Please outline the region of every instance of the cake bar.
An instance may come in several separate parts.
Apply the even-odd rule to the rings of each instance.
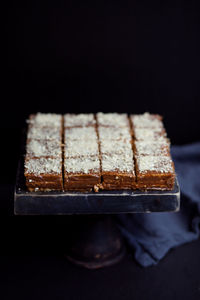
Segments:
[[[82,139],[78,140],[72,140],[68,139],[65,144],[64,151],[65,158],[75,157],[79,157],[84,156],[84,157],[95,156],[99,156],[99,149],[97,141],[97,139],[83,140]]]
[[[153,156],[168,156],[170,153],[169,142],[165,141],[166,140],[159,142],[158,140],[154,141],[137,141],[135,140],[133,144],[134,148],[134,152],[135,156],[148,156],[146,155]]]
[[[50,113],[38,113],[35,115],[30,115],[29,120],[28,118],[27,123],[35,127],[46,127],[61,128],[62,122],[62,115],[58,114]]]
[[[164,189],[168,190],[172,189],[174,185],[175,175],[174,166],[170,154],[170,143],[167,137],[165,129],[162,121],[162,117],[158,115],[153,115],[146,113],[142,115],[134,115],[130,116],[131,123],[133,132],[133,146],[135,158],[136,171],[137,183],[137,188],[146,190],[151,189]]]
[[[26,156],[30,158],[51,157],[57,158],[55,157],[62,158],[61,142],[58,140],[47,140],[43,139],[39,140],[35,139],[29,139],[31,140],[27,140],[26,149]]]
[[[56,140],[61,142],[62,138],[62,132],[61,128],[47,127],[37,127],[33,125],[29,126],[27,137],[28,140],[32,139],[37,140]]]
[[[147,112],[143,114],[133,115],[130,116],[130,119],[132,123],[135,128],[151,128],[149,129],[156,128],[163,128],[162,116],[161,116],[157,114],[151,114]]]
[[[64,120],[64,186],[64,190],[89,191],[94,189],[98,189],[101,180],[100,165],[100,160],[99,153],[98,138],[96,128],[96,121],[93,114],[83,115],[81,114],[76,116],[65,115]]]
[[[135,140],[140,141],[156,141],[163,142],[167,141],[166,137],[166,133],[164,129],[160,128],[154,128],[150,129],[146,128],[134,128],[133,131],[133,135],[135,139]]]
[[[118,189],[132,189],[135,185],[135,175],[134,168],[133,153],[131,141],[131,135],[129,122],[128,118],[126,114],[108,114],[98,113],[97,116],[97,126],[99,137],[99,141],[101,161],[102,187],[107,190]]]
[[[132,147],[131,141],[129,140],[112,140],[100,139],[100,144],[101,154],[112,154],[112,153],[124,155],[128,155],[133,156]]]
[[[25,169],[26,185],[29,191],[43,191],[58,190],[62,190],[62,162],[61,158],[30,158],[26,157],[25,164]]]
[[[117,128],[119,127],[109,127],[99,126],[98,129],[99,137],[100,141],[103,140],[129,140],[129,141],[131,140],[130,129],[127,125],[127,127]]]
[[[97,135],[96,128],[92,127],[82,127],[78,128],[66,128],[64,131],[64,138],[66,142],[69,140],[74,141],[72,140],[81,141],[79,140],[83,141],[92,140],[97,141]]]
[[[142,156],[136,156],[136,164],[137,184],[137,188],[146,190],[153,189],[161,189],[169,190],[173,189],[175,177],[174,165],[172,161],[170,156],[144,156],[140,155]]]
[[[97,122],[99,128],[99,126],[110,127],[118,127],[116,128],[125,127],[129,127],[129,121],[127,117],[127,114],[109,113],[104,113],[100,112],[96,114]]]
[[[78,115],[72,114],[65,114],[64,117],[64,127],[66,128],[77,127],[81,127],[96,126],[96,120],[94,114],[76,114]]]
[[[62,190],[63,186],[62,173],[62,116],[55,114],[43,114],[39,113],[35,115],[31,115],[28,121],[29,126],[28,127],[27,139],[26,148],[25,169],[26,185],[29,191],[37,191]]]
[[[38,113],[35,115],[30,115],[29,119],[27,121],[28,125],[29,124],[28,129],[27,140],[32,140],[30,139],[42,141],[40,140],[56,140],[60,142],[62,141],[62,125],[63,127],[62,115],[54,114],[50,114]]]
[[[164,126],[163,127],[162,117],[159,115],[145,113],[141,115],[131,115],[130,118],[132,130],[132,134],[135,140],[140,141],[157,141],[164,142],[167,140],[166,137],[166,132]]]
[[[99,156],[82,156],[78,157],[67,158],[65,158],[64,163],[64,189],[67,190],[83,191],[83,192],[87,191],[91,191],[97,187],[100,183],[101,174],[100,173],[100,163]]]
[[[103,188],[108,190],[123,189],[130,189],[135,187],[135,177],[134,166],[133,157],[132,155],[128,155],[109,153],[111,154],[102,154],[101,156],[102,172],[102,184]]]

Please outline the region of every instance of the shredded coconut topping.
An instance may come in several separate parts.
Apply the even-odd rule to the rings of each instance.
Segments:
[[[115,178],[118,179],[118,173],[126,173],[134,175],[135,173],[133,155],[131,130],[127,114],[110,113],[106,114],[100,112],[96,114],[98,125],[98,135],[96,131],[96,120],[94,114],[81,114],[77,115],[69,114],[64,114],[64,137],[65,143],[64,148],[64,169],[67,174],[96,174],[100,175],[100,167],[105,172],[115,172]],[[58,175],[62,175],[62,138],[61,134],[62,130],[62,116],[57,114],[47,114],[39,113],[30,117],[28,121],[29,125],[26,148],[27,152],[25,163],[25,175],[32,174],[40,179],[44,175],[53,174]],[[131,115],[130,118],[133,125],[134,136],[134,145],[136,152],[136,161],[139,173],[147,174],[153,171],[160,174],[165,173],[170,173],[174,174],[174,167],[169,152],[169,143],[163,125],[161,116],[147,113],[141,115]],[[102,159],[100,165],[99,150],[99,144]],[[29,178],[30,182],[35,179]]]
[[[129,124],[128,118],[127,114],[109,113],[104,113],[100,112],[95,116],[97,116],[97,120],[98,124],[104,126],[121,127],[127,127]]]
[[[25,161],[25,168],[27,173],[30,173],[36,175],[36,176],[42,174],[61,174],[62,172],[61,158],[38,158],[34,159],[29,159]]]
[[[139,115],[131,115],[130,117],[132,122],[134,126],[134,127],[141,128],[156,128],[163,127],[162,118],[162,117],[158,115],[150,114],[147,111],[146,113]]]
[[[61,127],[61,124],[62,116],[58,114],[48,113],[47,114],[43,113],[37,113],[33,118],[28,120],[28,123],[33,124],[36,126],[41,127]]]
[[[129,155],[114,154],[110,155],[103,154],[102,157],[102,171],[105,172],[112,172],[116,171],[121,172],[126,172],[134,174],[134,164],[133,157]]]
[[[126,139],[131,140],[131,138],[130,131],[128,127],[119,128],[109,127],[105,127],[99,126],[98,128],[100,141],[108,139],[109,140],[115,140]]]
[[[92,140],[97,140],[97,134],[95,128],[91,127],[84,127],[82,128],[70,128],[65,129],[65,142],[66,144],[69,139],[72,140],[84,140],[86,141],[91,139]]]
[[[55,127],[37,127],[31,126],[29,129],[27,137],[28,137],[28,139],[46,140],[54,140],[61,141],[61,134],[59,129]]]
[[[31,140],[27,142],[26,152],[28,156],[37,157],[46,156],[61,157],[61,145],[59,141],[55,140]]]
[[[148,155],[152,156],[163,155],[168,155],[169,153],[169,145],[167,142],[151,141],[135,141],[135,146],[137,154],[138,155]]]
[[[66,173],[81,173],[85,174],[92,173],[99,173],[100,171],[100,164],[99,157],[79,157],[75,158],[66,158],[64,164]]]
[[[92,140],[69,140],[69,138],[66,142],[65,147],[65,157],[81,156],[98,155],[99,153],[98,144],[96,139]]]
[[[143,140],[147,141],[150,140],[154,140],[162,142],[166,141],[166,135],[162,128],[151,129],[145,128],[135,128],[134,133],[136,140]]]
[[[102,153],[107,154],[105,153],[112,154],[110,153],[124,154],[128,154],[130,153],[133,157],[132,146],[130,142],[131,141],[116,141],[102,140],[100,143],[101,154]]]
[[[154,171],[160,173],[171,173],[175,170],[173,170],[172,161],[170,157],[166,156],[137,156],[136,158],[138,166],[138,169],[140,173],[146,173],[150,171]]]
[[[96,121],[93,114],[80,114],[76,115],[72,114],[65,114],[64,117],[64,126],[67,127],[75,127],[95,125],[96,123]]]

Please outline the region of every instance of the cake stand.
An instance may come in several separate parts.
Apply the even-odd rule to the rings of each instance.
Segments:
[[[15,215],[66,215],[67,222],[66,235],[69,245],[66,250],[66,257],[71,261],[79,265],[92,269],[100,268],[114,264],[118,262],[123,258],[125,251],[124,243],[117,226],[115,222],[115,214],[130,213],[172,212],[178,211],[180,207],[180,190],[178,182],[176,177],[174,189],[171,191],[143,191],[135,190],[107,191],[80,193],[82,192],[65,192],[61,191],[43,192],[28,192],[25,185],[24,170],[24,163],[25,143],[23,143],[22,152],[20,158],[17,175],[14,199],[14,211]]]

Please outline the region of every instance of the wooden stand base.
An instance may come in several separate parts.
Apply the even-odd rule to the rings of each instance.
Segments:
[[[112,265],[118,263],[123,257],[125,253],[125,247],[120,233],[118,229],[112,216],[108,215],[88,215],[83,216],[73,216],[69,217],[68,230],[68,244],[66,257],[72,262],[76,264],[84,267],[90,269],[96,269]]]

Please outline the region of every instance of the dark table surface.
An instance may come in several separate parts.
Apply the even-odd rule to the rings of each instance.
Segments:
[[[200,240],[180,247],[169,252],[165,258],[156,266],[145,268],[140,267],[134,260],[131,253],[127,253],[124,259],[117,265],[98,270],[89,270],[81,268],[71,264],[64,258],[65,236],[64,218],[52,217],[27,217],[13,216],[13,185],[9,184],[0,185],[0,214],[1,224],[0,228],[1,234],[0,279],[0,299],[70,299],[153,299],[200,299]]]

